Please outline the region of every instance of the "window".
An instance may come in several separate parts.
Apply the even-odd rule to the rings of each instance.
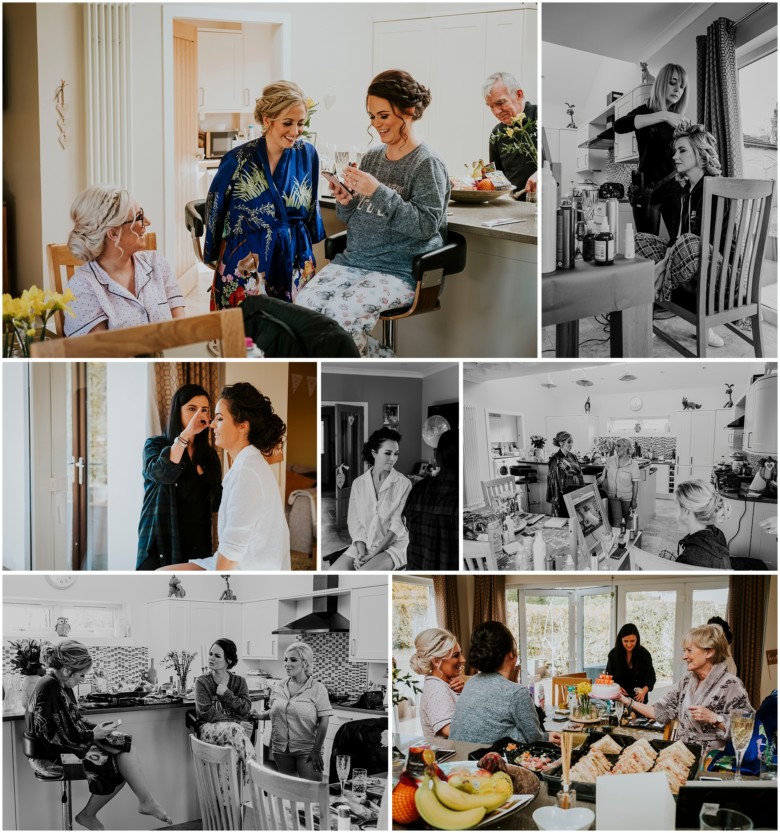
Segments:
[[[726,620],[726,614],[728,594],[728,589],[724,587],[708,589],[694,588],[692,596],[692,610],[691,627],[697,627],[707,623],[708,619],[716,615]]]
[[[414,645],[415,638],[422,630],[437,626],[432,580],[393,580],[393,657],[399,670],[403,673],[410,672],[409,660],[415,650]]]
[[[66,618],[70,627],[67,637],[99,644],[109,641],[113,644],[122,644],[123,638],[129,637],[128,618],[125,614],[124,605],[86,602],[72,602],[65,604],[16,599],[5,601],[3,605],[3,625],[6,638],[43,638],[56,642],[58,635],[54,630],[59,618]]]
[[[666,434],[670,433],[670,421],[669,417],[615,417],[608,420],[608,432],[611,434],[617,434],[621,435],[630,434],[640,434],[644,436]]]
[[[640,633],[641,643],[651,654],[657,677],[657,686],[664,684],[671,684],[674,678],[674,667],[677,651],[675,628],[677,597],[677,591],[673,590],[626,591],[625,602],[625,621],[636,625]]]
[[[571,642],[573,634],[570,619],[571,601],[568,593],[555,591],[549,593],[525,596],[525,623],[526,657],[522,657],[524,669],[528,674],[533,674],[539,663],[546,663],[550,676],[565,674],[569,671],[573,652]]]

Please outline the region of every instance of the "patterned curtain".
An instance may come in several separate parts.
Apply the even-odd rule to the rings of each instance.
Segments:
[[[732,576],[729,580],[729,591],[727,607],[727,619],[734,635],[732,646],[732,652],[738,675],[745,687],[753,707],[757,708],[760,703],[762,656],[764,642],[765,616],[769,579],[765,576]]]
[[[716,140],[723,175],[729,177],[742,177],[742,132],[739,99],[735,43],[736,23],[726,18],[719,18],[708,27],[706,36],[697,36],[697,121],[713,134]]]
[[[437,622],[439,626],[448,630],[457,636],[462,644],[462,639],[457,586],[458,576],[442,575],[434,575],[433,580],[435,605]]]
[[[506,614],[505,589],[506,577],[502,575],[491,575],[487,576],[474,578],[474,595],[473,628],[486,621],[494,620],[506,624]]]

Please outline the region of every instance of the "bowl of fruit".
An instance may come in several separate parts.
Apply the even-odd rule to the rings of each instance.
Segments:
[[[465,166],[467,171],[466,175],[459,177],[451,177],[451,193],[450,197],[453,201],[468,203],[481,203],[493,201],[511,193],[513,186],[501,171],[497,171],[493,163],[485,164],[481,159]]]

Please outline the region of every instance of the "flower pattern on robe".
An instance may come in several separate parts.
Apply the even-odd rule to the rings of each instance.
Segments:
[[[270,169],[265,140],[261,138],[244,144],[225,155],[215,176],[207,200],[205,224],[204,261],[216,264],[211,301],[211,310],[239,306],[247,296],[263,294],[289,301],[294,300],[298,292],[315,273],[315,262],[312,247],[326,236],[318,205],[319,160],[313,145],[300,140],[284,151],[272,175]]]

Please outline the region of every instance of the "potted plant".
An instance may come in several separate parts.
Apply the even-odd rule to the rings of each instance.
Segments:
[[[542,460],[544,459],[544,447],[546,443],[546,438],[540,435],[531,435],[530,441],[537,459]]]
[[[183,698],[186,694],[187,690],[186,685],[187,678],[191,664],[196,655],[195,653],[184,650],[177,652],[172,650],[167,653],[163,659],[163,663],[166,667],[171,668],[175,671],[179,681],[179,690]]]
[[[21,693],[21,702],[25,709],[36,685],[39,677],[43,676],[45,669],[45,663],[44,656],[50,644],[46,640],[23,639],[15,642],[9,641],[10,648],[15,652],[10,661],[11,668],[20,672],[22,680]]]

